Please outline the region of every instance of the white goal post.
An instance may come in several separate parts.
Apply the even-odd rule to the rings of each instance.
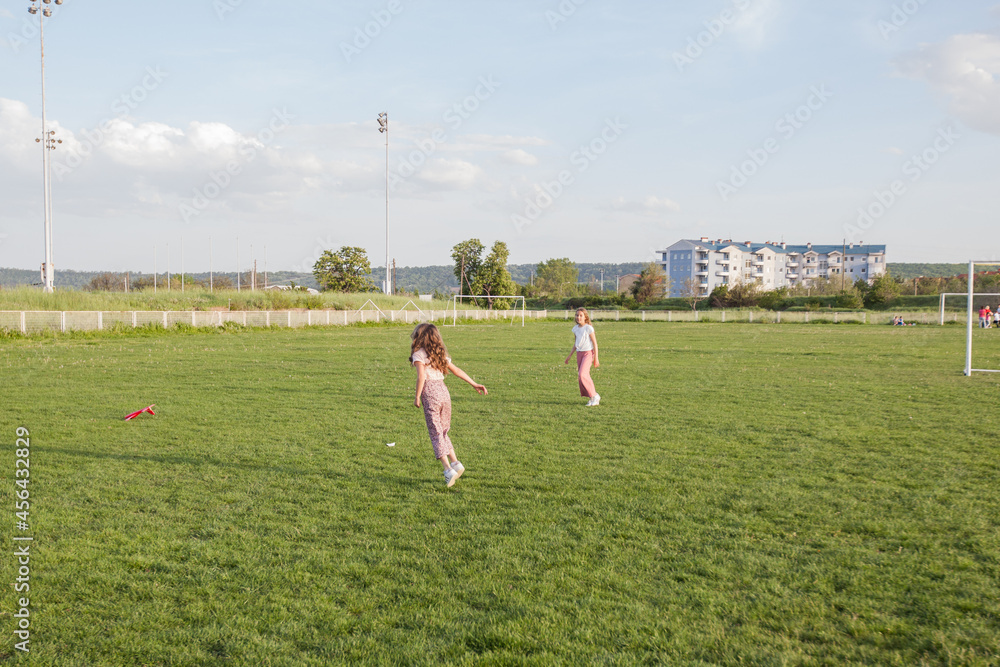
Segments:
[[[520,300],[520,310],[523,327],[525,324],[525,316],[526,304],[524,296],[514,295],[492,295],[488,298],[497,299],[510,299],[514,300],[514,308],[512,309],[511,325],[513,325],[517,312],[517,301]],[[451,326],[457,326],[457,306],[458,300],[462,298],[479,299],[484,299],[488,297],[480,295],[471,295],[457,294],[452,296],[453,306],[453,322]]]
[[[939,309],[939,324],[944,326],[945,316],[945,305],[946,297],[953,296],[961,296],[966,297],[968,292],[962,292],[960,293],[939,293],[940,300]],[[1000,293],[974,293],[974,298],[985,297],[1000,297]]]
[[[972,351],[973,329],[974,307],[974,279],[975,275],[974,271],[977,264],[984,265],[997,266],[999,262],[991,261],[978,261],[970,260],[968,269],[967,312],[967,334],[966,359],[964,373],[967,376],[971,376],[972,372],[1000,372],[1000,369],[976,369],[972,368]],[[978,323],[978,314],[975,312],[975,318]]]

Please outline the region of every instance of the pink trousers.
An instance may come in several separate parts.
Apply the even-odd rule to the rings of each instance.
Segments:
[[[592,399],[597,393],[592,379],[590,375],[590,370],[593,363],[594,355],[593,351],[577,351],[578,376],[580,392],[581,395]]]
[[[434,456],[438,459],[454,453],[454,449],[449,436],[451,415],[451,405],[450,394],[443,380],[426,380],[421,395],[421,401],[429,434],[434,451]]]

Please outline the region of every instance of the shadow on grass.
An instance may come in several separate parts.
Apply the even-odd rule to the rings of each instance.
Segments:
[[[127,462],[150,462],[170,466],[186,465],[198,468],[205,466],[222,469],[231,469],[249,471],[266,471],[299,477],[304,476],[320,476],[330,479],[348,479],[348,474],[327,469],[310,469],[262,465],[251,463],[234,462],[202,457],[170,455],[160,455],[124,454],[97,452],[89,452],[56,447],[45,447],[46,452],[78,457],[84,457],[99,460],[109,460]]]

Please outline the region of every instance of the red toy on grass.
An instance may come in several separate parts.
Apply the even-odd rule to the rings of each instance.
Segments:
[[[152,409],[155,405],[155,404],[147,406],[147,407],[138,411],[132,413],[125,417],[124,420],[128,421],[138,416],[143,413],[147,412],[152,415],[156,415],[155,414]]]

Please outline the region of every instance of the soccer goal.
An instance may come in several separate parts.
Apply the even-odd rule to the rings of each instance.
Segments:
[[[945,313],[946,297],[967,297],[967,292],[959,293],[940,293],[939,316],[939,324],[944,326],[945,320]],[[976,304],[981,303],[983,298],[990,297],[1000,297],[1000,293],[981,293],[977,292],[973,295]],[[953,321],[957,321],[957,314],[953,314]]]
[[[976,261],[970,260],[968,268],[967,311],[967,336],[966,359],[964,373],[967,376],[971,376],[972,372],[1000,372],[1000,369],[978,369],[972,368],[972,358],[973,324],[974,320],[978,322],[978,314],[974,309],[974,291],[975,265],[999,266],[996,261]],[[986,296],[984,293],[978,296]]]
[[[518,308],[518,302],[520,302],[520,314],[522,326],[525,324],[525,313],[526,309],[524,296],[506,295],[498,295],[490,297],[495,300],[504,299],[510,299],[514,301],[514,308],[503,310],[511,312],[511,320],[510,324],[513,325],[517,316]],[[486,298],[482,296],[457,294],[452,296],[453,306],[453,326],[457,326],[457,319],[458,303],[460,299],[471,299],[482,300]]]

